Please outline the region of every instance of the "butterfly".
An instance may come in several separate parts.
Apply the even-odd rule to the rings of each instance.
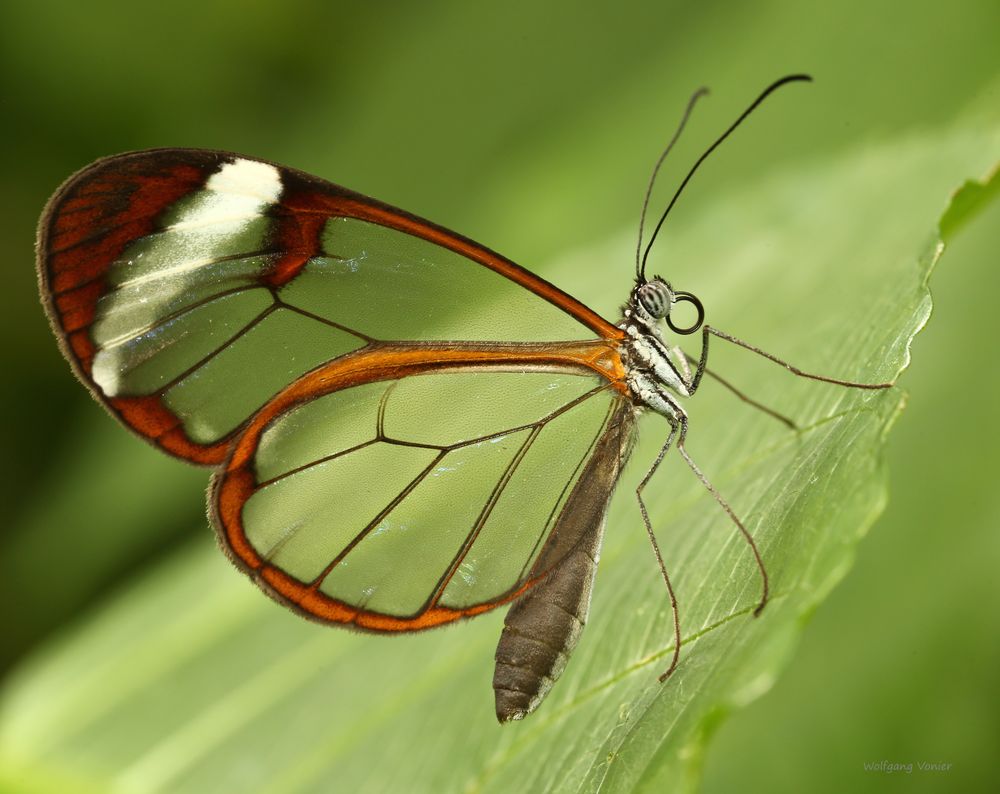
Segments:
[[[564,668],[586,622],[608,504],[635,440],[637,415],[651,411],[667,420],[670,435],[636,491],[643,520],[666,584],[674,615],[674,656],[664,679],[677,665],[681,636],[676,600],[641,494],[671,446],[677,449],[744,535],[757,561],[764,587],[758,613],[768,598],[766,569],[749,532],[684,450],[688,421],[681,401],[693,395],[707,372],[708,339],[714,334],[809,377],[859,388],[887,388],[810,375],[706,323],[699,299],[645,273],[646,257],[667,214],[700,163],[773,89],[808,77],[793,75],[773,83],[693,166],[639,257],[636,278],[618,323],[609,322],[556,286],[478,243],[401,210],[296,170],[242,155],[195,149],[161,149],[122,154],[98,161],[74,175],[54,193],[41,218],[37,252],[41,293],[57,338],[77,376],[116,419],[166,453],[215,470],[209,493],[210,515],[223,550],[265,593],[306,618],[378,633],[426,630],[511,604],[496,653],[494,688],[498,720],[520,719],[536,708]],[[680,336],[701,331],[701,355],[691,357],[663,341],[663,323]],[[689,326],[674,323],[674,309],[690,303],[697,317]],[[701,91],[694,95],[650,182],[679,135]]]

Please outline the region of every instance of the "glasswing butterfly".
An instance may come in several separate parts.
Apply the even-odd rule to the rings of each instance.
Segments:
[[[560,289],[481,245],[427,221],[302,172],[240,155],[195,149],[162,149],[123,154],[98,161],[71,177],[52,197],[41,219],[37,253],[42,297],[61,347],[78,377],[119,421],[162,450],[193,463],[216,467],[209,494],[210,514],[224,552],[267,594],[307,618],[369,631],[406,632],[431,628],[511,604],[496,654],[494,685],[498,720],[520,719],[537,707],[561,672],[586,621],[608,503],[633,445],[637,415],[649,409],[668,420],[670,433],[635,493],[669,594],[674,618],[673,672],[681,643],[676,601],[641,493],[673,445],[747,539],[764,585],[756,615],[768,601],[767,574],[752,536],[684,450],[688,421],[680,400],[694,394],[706,372],[709,337],[718,336],[769,358],[799,375],[857,388],[884,388],[892,384],[860,384],[808,374],[706,323],[699,299],[645,273],[646,257],[665,218],[700,163],[778,86],[809,77],[794,74],[770,85],[690,169],[643,249],[641,221],[635,281],[619,324],[610,323]],[[701,331],[701,355],[690,356],[664,342],[660,321],[681,336]],[[689,326],[675,326],[671,311],[687,301],[698,315]],[[642,216],[660,165],[681,133],[699,90],[653,172]],[[720,378],[722,385],[791,426],[791,421],[750,400]]]

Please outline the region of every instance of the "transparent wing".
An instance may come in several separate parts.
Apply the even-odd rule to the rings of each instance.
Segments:
[[[610,493],[591,519],[560,520],[572,492],[597,448],[627,456],[632,436],[632,406],[608,382],[595,376],[547,371],[505,371],[466,369],[369,382],[307,397],[289,392],[275,401],[282,404],[256,417],[236,444],[232,458],[217,478],[214,489],[216,525],[223,543],[235,561],[281,601],[316,618],[376,630],[414,630],[473,615],[505,603],[535,583],[574,547],[576,535],[594,531]]]
[[[67,357],[97,397],[123,422],[170,453],[201,463],[221,463],[238,428],[285,386],[325,362],[399,341],[427,343],[564,342],[617,339],[621,332],[557,288],[485,248],[435,225],[300,172],[228,153],[175,149],[134,153],[101,160],[70,179],[52,199],[41,222],[38,251],[43,296]]]

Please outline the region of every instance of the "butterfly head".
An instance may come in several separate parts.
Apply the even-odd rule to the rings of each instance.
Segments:
[[[629,303],[632,314],[649,326],[663,319],[674,332],[684,335],[696,332],[702,325],[704,318],[704,309],[697,297],[687,292],[675,291],[668,282],[659,276],[655,276],[650,280],[643,280],[637,283],[631,294]],[[670,314],[673,307],[680,302],[688,302],[693,304],[697,313],[696,321],[691,325],[679,327],[672,322]]]

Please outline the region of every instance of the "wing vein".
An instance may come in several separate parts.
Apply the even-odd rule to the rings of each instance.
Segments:
[[[444,591],[478,537],[485,523],[517,468],[544,427],[544,423],[536,423],[528,437],[518,450],[493,488],[480,514],[452,562],[439,581],[428,602],[420,612],[423,612],[437,604]]]
[[[279,249],[261,249],[261,250],[250,252],[242,252],[224,256],[214,257],[210,264],[214,264],[232,261],[239,261],[260,256],[278,255],[284,252]],[[67,293],[71,293],[89,285],[102,279],[107,275],[107,270],[103,270],[98,274],[87,279],[60,290],[52,291],[53,296],[57,297]],[[116,286],[116,290],[128,284],[127,282]],[[114,263],[109,263],[109,268]]]
[[[601,424],[586,451],[580,458],[563,487],[544,525],[536,540],[531,552],[527,558],[518,579],[519,583],[528,577],[529,565],[534,566],[540,547],[547,535],[547,530],[551,526],[554,516],[565,506],[564,497],[575,481],[581,469],[590,458],[597,443],[608,428],[608,420],[615,409],[615,402],[612,401],[605,419]]]
[[[256,285],[236,287],[208,296],[141,327],[120,335],[106,342],[102,342],[99,349],[107,351],[165,326],[177,319],[216,300],[247,291],[262,288]]]
[[[446,451],[442,450],[431,462],[372,519],[334,558],[309,585],[310,589],[315,590],[319,588],[324,580],[336,566],[342,560],[393,510],[419,485],[446,455]]]
[[[150,395],[162,398],[165,393],[190,375],[227,347],[245,335],[269,316],[278,308],[277,304],[273,304],[262,311],[230,338],[201,358],[185,370]]]

